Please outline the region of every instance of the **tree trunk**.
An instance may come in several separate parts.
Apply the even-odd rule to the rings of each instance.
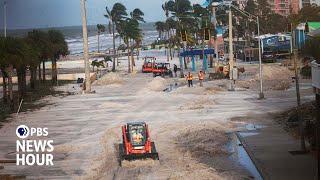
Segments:
[[[116,69],[115,68],[116,55],[115,40],[115,30],[114,23],[112,20],[112,27],[113,41],[113,63],[112,70],[114,73]]]
[[[133,44],[131,39],[129,42],[130,48],[130,52],[131,62],[131,66],[130,69],[131,67],[131,72],[133,72],[134,61],[133,54]]]
[[[170,59],[172,62],[173,58],[172,52],[171,41],[171,34],[169,30],[169,49],[170,53],[169,51],[170,55]]]
[[[17,81],[18,87],[18,96],[20,100],[21,94],[21,71],[18,67],[16,70],[17,78],[18,83]]]
[[[42,66],[42,76],[43,76],[42,80],[45,81],[46,81],[46,75],[45,70],[46,72],[45,67],[45,61],[43,61],[42,64],[43,68]]]
[[[35,89],[35,85],[36,73],[36,69],[33,67],[31,67],[30,70],[30,85],[31,89]]]
[[[100,33],[98,31],[98,53],[100,53]]]
[[[14,66],[10,65],[6,68],[6,72],[8,76],[8,88],[9,102],[10,110],[13,111],[14,111],[14,107],[13,94],[13,86],[12,79],[13,71],[13,67]]]
[[[26,76],[27,78],[26,74],[27,76],[26,72],[27,73],[26,67],[24,67],[23,70],[23,96],[25,96],[27,89],[27,81]]]
[[[20,102],[23,97],[24,95],[24,82],[23,77],[24,79],[24,72],[23,74],[24,67],[20,67],[16,69],[17,73],[18,83],[18,94],[19,100]]]
[[[53,57],[52,60],[52,84],[56,84],[57,80],[57,62],[56,58]]]
[[[170,46],[169,39],[169,29],[167,32],[167,39],[168,41],[166,49],[167,49],[167,62],[169,62],[170,54],[169,49],[171,51],[170,47],[168,46]]]
[[[7,101],[7,76],[5,72],[4,72],[2,68],[1,72],[2,70],[3,84],[3,102],[6,103]]]
[[[139,57],[140,53],[138,45],[136,49],[137,49],[137,61],[139,61]]]
[[[133,47],[130,48],[131,52],[131,72],[133,72],[133,68],[135,65],[135,63],[133,51]]]
[[[181,55],[178,55],[180,67],[180,78],[183,78],[184,77],[183,66],[182,60],[180,60],[180,56]],[[181,50],[180,46],[178,49],[178,53],[180,54],[180,48]]]
[[[127,48],[128,62],[128,73],[131,73],[131,68],[130,57],[130,53],[129,40],[127,43]]]
[[[119,66],[119,56],[117,56],[117,66]],[[119,39],[119,45],[121,45],[122,41],[120,40],[122,40],[120,36]]]
[[[38,79],[40,83],[41,80],[41,62],[38,66]]]

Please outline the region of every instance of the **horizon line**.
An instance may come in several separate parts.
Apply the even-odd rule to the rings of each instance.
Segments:
[[[65,26],[53,26],[43,27],[45,26],[39,27],[29,27],[13,28],[7,28],[7,31],[18,30],[23,30],[38,29],[44,29],[59,28],[77,27],[81,26],[83,25],[67,25]],[[154,23],[157,21],[153,21],[151,22],[147,22],[143,24]],[[88,24],[90,25],[86,25],[89,26],[95,26],[98,24]],[[4,29],[3,26],[1,29],[0,27],[0,32],[5,30]],[[109,25],[107,24],[102,24],[105,25]]]

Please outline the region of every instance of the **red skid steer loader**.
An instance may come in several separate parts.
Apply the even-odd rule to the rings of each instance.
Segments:
[[[132,161],[130,160],[151,158],[155,160],[159,160],[159,156],[156,150],[155,143],[151,141],[150,134],[148,127],[148,125],[144,122],[136,122],[132,123],[126,123],[128,124],[122,126],[122,138],[123,140],[121,144],[119,144],[119,150],[120,166],[122,165],[122,161],[125,160]]]

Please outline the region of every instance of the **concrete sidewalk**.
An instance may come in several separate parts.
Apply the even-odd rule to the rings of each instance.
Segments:
[[[310,153],[307,154],[293,155],[288,151],[294,151],[299,150],[300,141],[294,138],[286,132],[277,124],[273,122],[268,122],[270,123],[265,124],[264,123],[265,127],[256,131],[258,133],[251,133],[241,132],[237,134],[240,136],[240,140],[259,171],[264,179],[281,180],[287,179],[294,180],[312,180],[316,179],[316,157],[311,155]]]

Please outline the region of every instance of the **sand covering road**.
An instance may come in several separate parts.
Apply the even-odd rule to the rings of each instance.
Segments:
[[[123,75],[110,73],[104,77],[100,86],[94,86],[95,94],[81,94],[60,98],[48,97],[48,101],[54,104],[36,111],[20,114],[20,119],[13,119],[0,130],[0,136],[6,138],[0,138],[0,157],[6,157],[9,152],[15,152],[15,143],[16,139],[15,128],[22,123],[32,127],[49,127],[49,138],[53,139],[56,145],[55,160],[55,167],[26,167],[22,170],[13,165],[4,171],[9,173],[26,174],[31,179],[177,179],[249,179],[249,174],[238,167],[227,168],[223,166],[217,167],[214,163],[217,157],[224,158],[223,163],[230,161],[224,145],[229,140],[225,133],[233,130],[229,119],[236,116],[245,116],[248,112],[261,113],[283,109],[295,103],[294,98],[282,99],[278,98],[274,99],[268,98],[258,104],[253,100],[249,99],[254,97],[252,92],[228,92],[207,81],[204,88],[197,87],[191,88],[184,86],[169,92],[163,92],[163,88],[172,83],[170,79],[164,79],[160,77],[154,78],[149,74]],[[145,121],[149,124],[152,139],[156,144],[160,159],[159,163],[150,163],[150,161],[138,161],[131,163],[129,167],[119,167],[118,158],[118,145],[121,141],[121,125],[133,121]],[[111,86],[108,84],[121,82],[121,88]],[[211,164],[200,162],[204,155]],[[181,110],[180,107],[189,107]]]
[[[157,76],[159,77],[154,78],[152,81],[147,84],[147,88],[152,91],[162,91],[167,88],[167,82],[164,78]]]
[[[277,64],[264,64],[262,74],[263,76],[264,90],[285,90],[290,88],[292,80],[293,75],[294,77],[294,72],[289,70],[287,67],[281,66]],[[253,67],[246,67],[246,71],[243,76],[247,77],[244,79],[240,79],[237,83],[238,86],[243,88],[256,90],[259,89],[259,73],[258,68],[257,66]]]
[[[112,72],[108,73],[95,82],[94,85],[106,85],[117,84],[121,84],[125,81],[124,80],[121,75],[120,73],[115,73]]]

